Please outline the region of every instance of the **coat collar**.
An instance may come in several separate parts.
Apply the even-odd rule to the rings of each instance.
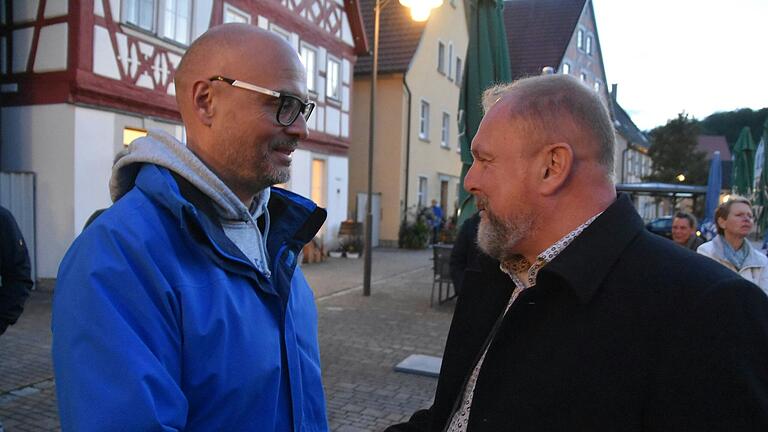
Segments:
[[[552,261],[541,269],[538,279],[555,276],[563,280],[575,293],[582,303],[588,303],[592,298],[622,252],[636,236],[645,229],[642,220],[634,208],[628,196],[621,193],[615,202],[610,206],[567,247]]]

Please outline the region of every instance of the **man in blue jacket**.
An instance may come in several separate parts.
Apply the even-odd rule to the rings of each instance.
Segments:
[[[271,186],[288,180],[292,153],[307,134],[307,122],[315,104],[308,102],[304,68],[292,48],[281,38],[253,26],[230,24],[213,28],[193,43],[182,60],[175,75],[177,100],[188,138],[186,147],[169,135],[157,132],[136,141],[115,162],[110,188],[114,204],[87,227],[70,248],[60,267],[53,308],[53,354],[61,422],[64,431],[118,430],[253,431],[327,431],[317,338],[317,316],[312,293],[297,263],[299,252],[323,224],[326,212],[305,198]]]

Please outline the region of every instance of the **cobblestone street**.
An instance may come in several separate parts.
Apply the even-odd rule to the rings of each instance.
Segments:
[[[430,309],[429,300],[432,277],[430,251],[406,251],[390,249],[375,250],[373,257],[372,296],[363,298],[361,289],[363,260],[331,259],[323,263],[303,266],[305,273],[316,294],[319,317],[320,344],[330,428],[339,432],[378,431],[390,424],[404,420],[415,410],[430,406],[437,379],[395,372],[393,366],[411,354],[441,355],[453,309],[453,302]],[[0,417],[7,432],[59,431],[53,376],[50,358],[50,311],[52,287],[42,283],[33,294],[20,321],[0,338]]]

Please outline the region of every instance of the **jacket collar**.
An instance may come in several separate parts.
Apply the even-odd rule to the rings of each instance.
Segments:
[[[537,278],[556,277],[562,279],[575,293],[582,303],[588,303],[593,297],[618,258],[631,241],[645,229],[642,220],[634,208],[628,196],[621,193],[615,202],[610,206],[566,248],[552,261],[541,269]]]
[[[756,267],[763,267],[768,265],[768,259],[754,248],[751,244],[746,243],[743,247],[749,247],[749,252],[742,265],[741,269]],[[724,261],[728,261],[725,259],[724,242],[726,241],[723,236],[717,235],[711,242],[716,251],[716,254]],[[749,240],[745,238],[744,242],[749,242]]]

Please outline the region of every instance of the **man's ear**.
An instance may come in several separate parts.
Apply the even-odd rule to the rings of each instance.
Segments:
[[[193,104],[193,110],[195,115],[202,124],[206,126],[211,126],[213,119],[213,115],[214,111],[212,89],[211,83],[207,81],[198,81],[194,83],[192,90]]]
[[[567,143],[556,143],[545,146],[540,153],[542,162],[540,166],[539,188],[542,195],[550,195],[558,191],[566,181],[570,175],[573,166],[574,156],[572,147]]]

